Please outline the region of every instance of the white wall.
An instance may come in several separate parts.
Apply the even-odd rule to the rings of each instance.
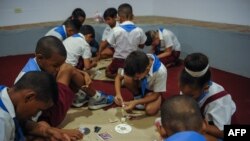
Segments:
[[[170,17],[174,17],[197,20],[214,22],[223,23],[235,24],[244,25],[250,25],[250,0],[155,0],[154,7],[153,13],[156,15]]]
[[[79,7],[83,9],[86,13],[87,17],[93,17],[96,11],[103,12],[106,8],[111,7],[115,7],[117,8],[120,4],[125,2],[130,3],[133,7],[135,15],[153,15],[153,5],[152,7],[153,0],[97,0],[0,0],[0,26],[18,25],[21,24],[35,23],[53,21],[58,21],[66,19],[72,13],[73,9]],[[21,9],[21,13],[15,13],[16,8]]]
[[[206,21],[244,25],[250,25],[250,19],[249,15],[250,11],[250,0],[0,0],[0,26],[16,25],[20,24],[35,23],[43,22],[64,20],[70,15],[74,8],[79,7],[85,10],[87,17],[93,17],[96,11],[103,12],[106,8],[111,7],[118,7],[122,3],[126,2],[131,4],[133,7],[135,15],[151,15],[173,17]],[[16,8],[21,9],[21,13],[15,13]]]

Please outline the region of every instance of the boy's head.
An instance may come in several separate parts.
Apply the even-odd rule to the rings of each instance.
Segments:
[[[86,41],[89,43],[94,40],[95,36],[95,32],[94,28],[90,25],[83,25],[80,30],[80,34],[81,32],[84,36]]]
[[[118,8],[118,14],[120,22],[121,23],[125,21],[129,21],[133,20],[133,10],[131,5],[127,3],[125,3],[121,4]]]
[[[103,15],[103,17],[105,21],[106,25],[107,23],[112,29],[116,24],[117,14],[117,10],[114,8],[110,8],[106,9]]]
[[[143,78],[147,75],[149,70],[150,70],[149,63],[149,59],[147,55],[144,52],[140,51],[132,51],[127,57],[125,61],[124,70],[124,72],[127,76],[132,77],[136,80],[139,80]]]
[[[73,20],[68,20],[64,23],[66,30],[67,35],[68,37],[73,35],[79,32],[80,29],[82,25],[78,19],[71,19]]]
[[[58,99],[58,93],[57,84],[55,78],[51,75],[45,72],[37,71],[32,71],[24,74],[18,82],[9,90],[10,96],[15,107],[16,115],[20,120],[25,120],[30,118],[35,115],[40,111],[45,110],[51,107]]]
[[[74,9],[73,13],[72,11],[71,19],[78,19],[79,20],[81,24],[83,24],[86,18],[86,14],[85,14],[84,10],[80,9],[82,8],[77,8],[75,9]]]
[[[158,32],[153,30],[150,30],[145,33],[145,34],[147,38],[146,42],[145,43],[146,46],[156,46],[160,44],[160,39],[158,35]]]
[[[207,56],[201,53],[192,53],[185,58],[184,63],[185,68],[182,71],[180,77],[180,88],[183,93],[191,96],[195,98],[196,100],[203,92],[208,90],[211,77],[211,73],[209,69],[209,62]]]
[[[56,76],[59,70],[61,65],[65,62],[66,58],[67,55],[66,50],[62,42],[57,38],[53,36],[45,36],[38,40],[36,48],[35,53],[37,63],[42,70],[43,71],[47,72],[55,76]]]
[[[178,95],[169,98],[164,101],[161,107],[161,121],[163,129],[166,133],[166,136],[169,136],[173,134],[178,132],[191,130],[199,132],[201,132],[204,130],[205,124],[201,115],[199,107],[196,101],[192,98],[188,96],[182,95]]]

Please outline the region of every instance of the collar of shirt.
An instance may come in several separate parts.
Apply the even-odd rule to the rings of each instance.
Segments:
[[[116,27],[120,27],[118,26],[120,25],[118,21],[116,21],[116,25],[112,28]]]
[[[9,96],[7,91],[7,87],[5,87],[0,93],[2,94],[0,95],[3,103],[6,108],[8,111],[11,117],[13,118],[17,115],[15,115],[15,111],[14,106]]]
[[[151,54],[147,54],[147,56],[153,59],[153,61],[149,72],[148,75],[151,76],[153,75],[153,68],[155,61],[154,56]]]
[[[125,21],[122,23],[119,24],[122,25],[127,25],[132,24],[133,25],[135,24],[131,21]],[[117,24],[117,26],[118,26],[118,25]]]
[[[85,37],[82,33],[78,33],[78,35],[80,35],[84,40],[85,38]]]
[[[163,40],[163,31],[160,31],[160,28],[158,31],[159,35],[159,39],[162,40]]]
[[[36,58],[37,57],[33,58],[33,59],[35,63],[35,64],[39,70],[40,72],[41,70],[41,69],[38,64]]]

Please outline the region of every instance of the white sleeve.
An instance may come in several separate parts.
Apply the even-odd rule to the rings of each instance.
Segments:
[[[232,116],[236,110],[236,108],[235,104],[232,100],[230,94],[212,102],[207,105],[204,111],[205,115],[205,118],[209,121],[213,121],[213,122],[220,130],[224,130],[224,125],[228,125],[231,124],[231,120]]]
[[[107,42],[111,45],[114,45],[116,40],[115,39],[115,32],[112,30],[111,30],[107,38]]]
[[[163,69],[164,68],[160,68],[160,73],[158,73],[154,82],[153,89],[154,92],[166,92],[167,75],[167,71],[166,73],[165,68]]]
[[[107,38],[109,34],[111,29],[110,29],[107,27],[106,27],[103,32],[102,37],[102,41],[108,40],[107,39]]]
[[[174,45],[174,42],[173,41],[170,33],[166,32],[165,37],[164,35],[163,39],[165,43],[166,48],[170,47]]]
[[[84,59],[88,59],[92,57],[92,55],[91,51],[90,46],[87,46],[87,45],[83,48],[83,52],[82,57]]]

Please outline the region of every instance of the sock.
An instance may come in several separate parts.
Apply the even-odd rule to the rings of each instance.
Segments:
[[[98,91],[96,91],[95,95],[91,98],[95,99],[99,99],[101,97],[101,93]]]

